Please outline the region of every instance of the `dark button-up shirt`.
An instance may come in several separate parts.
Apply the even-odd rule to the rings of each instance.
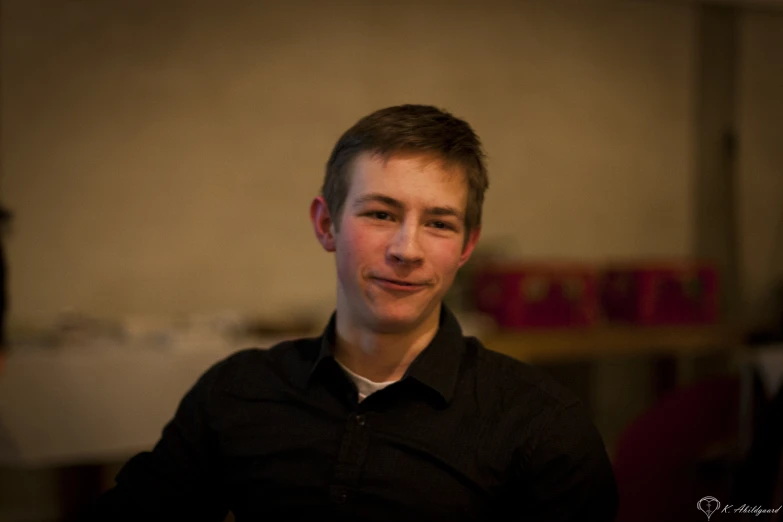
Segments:
[[[230,509],[238,522],[269,520],[453,521],[497,519],[527,521],[613,520],[617,505],[616,485],[604,446],[583,404],[539,370],[484,348],[476,338],[464,337],[455,316],[443,305],[437,334],[399,381],[358,402],[356,386],[334,360],[335,314],[321,336],[284,342],[266,350],[252,349],[238,352],[209,369],[184,398],[155,448],[131,459],[118,474],[115,487],[102,497],[89,516],[96,520],[152,520],[221,521]]]

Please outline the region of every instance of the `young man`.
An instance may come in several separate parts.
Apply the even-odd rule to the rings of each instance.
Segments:
[[[244,350],[213,366],[188,393],[154,449],[131,459],[117,476],[117,486],[102,497],[91,515],[95,520],[149,520],[153,519],[221,521],[230,509],[238,521],[265,520],[459,521],[464,520],[611,521],[617,508],[615,481],[602,441],[580,402],[543,374],[522,363],[485,349],[477,339],[463,336],[456,318],[441,302],[458,270],[469,258],[479,238],[483,198],[488,182],[480,141],[467,123],[430,106],[407,105],[382,109],[360,120],[340,138],[329,160],[321,195],[314,199],[309,210],[316,237],[327,252],[334,253],[337,271],[337,307],[321,337],[284,342],[267,350]]]

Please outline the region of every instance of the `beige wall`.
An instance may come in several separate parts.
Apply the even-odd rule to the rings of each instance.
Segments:
[[[783,12],[776,13],[748,13],[743,17],[740,47],[740,102],[738,110],[739,119],[740,151],[738,168],[740,179],[739,193],[741,238],[746,310],[750,317],[768,321],[775,310],[772,303],[771,284],[783,282]]]
[[[610,257],[688,255],[692,242],[692,152],[693,14],[691,6],[630,2],[464,2],[324,3],[318,2],[96,1],[65,2],[5,0],[2,24],[3,132],[2,198],[16,213],[15,233],[9,244],[14,323],[48,321],[66,308],[104,314],[187,312],[230,308],[278,316],[293,310],[330,310],[334,292],[333,260],[315,243],[307,215],[330,149],[342,131],[370,110],[402,102],[433,103],[466,118],[482,136],[490,157],[491,185],[485,208],[485,241],[502,238],[511,254],[541,257],[565,256],[599,260]]]

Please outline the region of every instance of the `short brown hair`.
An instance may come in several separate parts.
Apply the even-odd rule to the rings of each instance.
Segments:
[[[401,105],[381,109],[362,118],[342,135],[334,147],[326,166],[326,173],[321,191],[337,230],[341,214],[350,186],[350,170],[356,157],[365,152],[379,154],[385,158],[397,153],[419,153],[433,155],[443,161],[446,165],[460,167],[465,174],[468,185],[468,197],[464,222],[466,230],[466,242],[469,232],[480,225],[484,195],[488,187],[488,178],[483,149],[478,137],[468,123],[436,107],[423,105]]]

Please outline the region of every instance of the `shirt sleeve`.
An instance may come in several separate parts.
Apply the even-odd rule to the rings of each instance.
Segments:
[[[106,492],[90,507],[81,520],[109,522],[148,520],[184,520],[202,522],[223,522],[228,512],[227,501],[219,479],[217,451],[217,439],[210,425],[210,418],[208,414],[210,394],[222,363],[218,363],[205,373],[182,399],[174,416],[164,428],[160,439],[152,451],[140,453],[129,460],[118,473],[114,487]]]
[[[618,496],[614,473],[603,442],[586,409],[580,402],[560,410],[544,427],[528,455],[517,464],[518,478],[512,496],[517,498],[510,507],[512,512],[521,510],[519,520],[534,520],[541,522],[593,521],[598,522],[615,521],[618,505]]]

